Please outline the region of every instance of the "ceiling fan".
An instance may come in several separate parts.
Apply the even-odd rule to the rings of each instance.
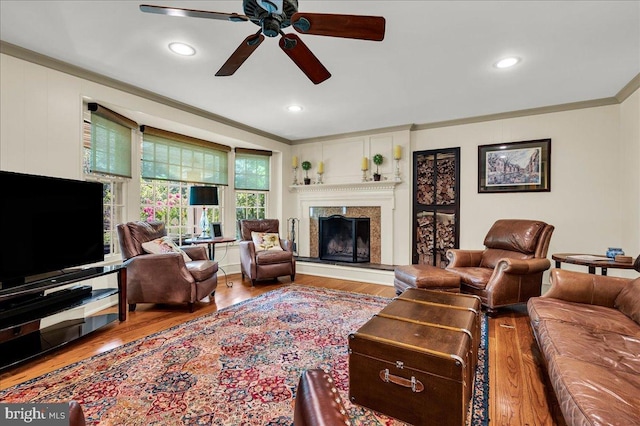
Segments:
[[[139,5],[142,12],[184,17],[192,17],[241,22],[251,21],[260,27],[257,32],[248,36],[233,53],[218,71],[215,76],[230,76],[239,68],[264,40],[265,36],[274,37],[280,35],[279,46],[314,84],[318,84],[328,79],[331,74],[295,33],[284,33],[282,29],[292,26],[298,33],[376,41],[383,41],[386,21],[383,17],[356,15],[309,13],[298,12],[298,0],[243,0],[243,7],[245,15],[150,5]]]

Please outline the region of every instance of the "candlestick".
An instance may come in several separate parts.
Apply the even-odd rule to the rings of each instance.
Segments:
[[[292,185],[298,185],[299,183],[297,179],[297,171],[298,167],[297,166],[292,168],[293,174],[293,180]]]
[[[399,159],[395,159],[396,164],[395,173],[395,180],[397,181],[401,181],[400,172]]]
[[[401,159],[401,147],[400,145],[396,145],[395,147],[394,145],[393,155],[395,160],[397,160]]]

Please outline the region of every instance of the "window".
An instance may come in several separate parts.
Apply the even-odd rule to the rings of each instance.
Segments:
[[[195,231],[199,210],[196,215],[196,210],[202,208],[188,205],[189,188],[193,185],[187,182],[141,179],[140,221],[152,221],[156,220],[165,222],[168,235],[180,241],[190,237]],[[222,222],[222,205],[208,206],[207,211],[209,222]],[[224,198],[222,191],[223,187],[218,187],[220,203]]]
[[[267,192],[236,191],[236,220],[245,219],[262,219],[266,218],[267,210]]]
[[[143,135],[142,156],[142,177],[147,179],[166,180],[214,185],[228,185],[228,155],[229,147],[147,126],[142,126]]]
[[[131,149],[132,129],[137,129],[137,123],[99,105],[94,103],[87,104],[85,119],[83,126],[83,172],[86,180],[99,182],[103,184],[104,244],[105,257],[120,254],[116,225],[124,220],[124,196],[126,177],[131,177]]]
[[[137,129],[137,123],[117,113],[95,103],[89,103],[88,108],[91,113],[91,137],[90,162],[89,167],[91,172],[116,176],[131,177],[131,129]]]
[[[269,151],[235,148],[235,163],[234,186],[236,190],[236,220],[245,219],[263,219],[267,217],[268,193],[270,186],[270,158],[273,152]]]
[[[235,169],[234,186],[236,190],[257,190],[268,191],[270,188],[270,163],[271,151],[254,150],[235,148]]]
[[[206,211],[209,222],[222,222],[223,187],[228,183],[228,152],[230,147],[142,125],[143,137],[142,147],[141,212],[141,221],[159,220],[165,222],[168,235],[181,240],[195,234],[201,207],[190,206],[188,198],[190,186],[199,184],[218,186],[220,205],[207,207]]]

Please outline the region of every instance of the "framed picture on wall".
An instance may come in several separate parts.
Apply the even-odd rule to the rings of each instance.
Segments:
[[[533,140],[478,146],[478,193],[521,192],[550,192],[550,178],[551,139]]]

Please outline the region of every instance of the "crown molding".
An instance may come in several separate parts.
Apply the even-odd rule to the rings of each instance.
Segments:
[[[619,103],[623,102],[637,90],[640,88],[640,72],[634,78],[617,93],[615,97]]]
[[[243,124],[229,119],[138,87],[38,53],[4,41],[0,40],[0,53],[11,56],[116,89],[196,115],[244,131],[290,145],[296,145],[328,141],[338,139],[358,137],[384,133],[421,130],[462,125],[497,120],[581,109],[620,104],[640,88],[640,72],[613,97],[527,109],[423,124],[407,124],[398,126],[323,136],[315,138],[301,139],[293,141]]]
[[[290,140],[260,130],[181,102],[138,87],[62,61],[21,47],[4,41],[0,40],[0,53],[4,54],[80,78],[118,90],[198,116],[244,131],[290,145]]]
[[[562,104],[507,112],[459,119],[415,125],[413,130],[421,130],[446,127],[454,126],[513,118],[559,112],[603,106],[619,104],[618,100],[614,97],[606,98]]]
[[[292,141],[292,145],[295,145],[329,141],[339,139],[354,138],[364,136],[369,136],[373,134],[379,134],[413,130],[414,124],[406,124],[403,125],[360,131],[344,133],[312,138],[300,139]]]

